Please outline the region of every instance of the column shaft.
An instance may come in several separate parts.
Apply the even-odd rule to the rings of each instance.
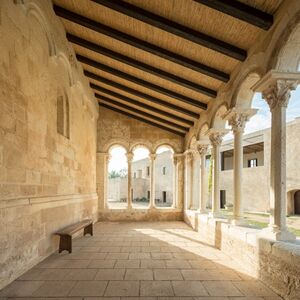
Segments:
[[[155,162],[156,154],[151,154],[150,157],[150,201],[149,206],[150,208],[154,208],[155,206]]]
[[[127,208],[130,209],[132,208],[132,163],[133,155],[132,153],[128,153],[127,155],[128,173],[127,177],[128,181],[127,199]]]
[[[201,159],[201,165],[200,182],[200,200],[199,209],[201,213],[205,213],[206,209],[206,205],[205,190],[205,177],[206,169],[205,165],[206,161],[206,150],[205,153],[200,155]]]

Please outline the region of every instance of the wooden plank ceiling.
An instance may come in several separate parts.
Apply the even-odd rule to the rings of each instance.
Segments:
[[[221,86],[227,83],[233,70],[247,58],[247,52],[253,45],[260,34],[269,30],[273,23],[273,15],[283,0],[128,0],[124,1],[100,0],[54,0],[53,10],[60,17],[67,32],[67,38],[74,48],[78,61],[82,63],[84,71],[101,106],[179,135],[184,136],[193,124],[207,108],[207,104],[214,101]]]

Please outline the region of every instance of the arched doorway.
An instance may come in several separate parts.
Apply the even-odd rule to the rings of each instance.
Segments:
[[[297,190],[294,194],[294,214],[296,215],[300,215],[300,190]]]

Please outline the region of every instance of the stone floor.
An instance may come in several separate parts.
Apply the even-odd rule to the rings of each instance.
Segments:
[[[112,223],[108,222],[95,224],[95,233],[93,237],[81,237],[74,240],[73,245],[73,253],[54,254],[19,278],[0,292],[0,300],[13,298],[40,299],[50,298],[61,299],[126,299],[131,300],[140,297],[148,300],[157,299],[179,298],[201,300],[232,300],[259,300],[266,299],[271,300],[282,299],[260,282],[244,274],[234,262],[220,251],[200,241],[195,232],[182,222],[128,223]]]

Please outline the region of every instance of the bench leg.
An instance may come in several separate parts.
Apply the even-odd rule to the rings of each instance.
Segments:
[[[89,234],[92,236],[93,236],[93,225],[91,222],[91,224],[85,227],[84,230],[84,235]]]
[[[70,253],[72,253],[72,237],[70,236],[62,235],[64,236],[60,236],[59,250],[59,254],[60,253],[65,250],[66,250]]]

